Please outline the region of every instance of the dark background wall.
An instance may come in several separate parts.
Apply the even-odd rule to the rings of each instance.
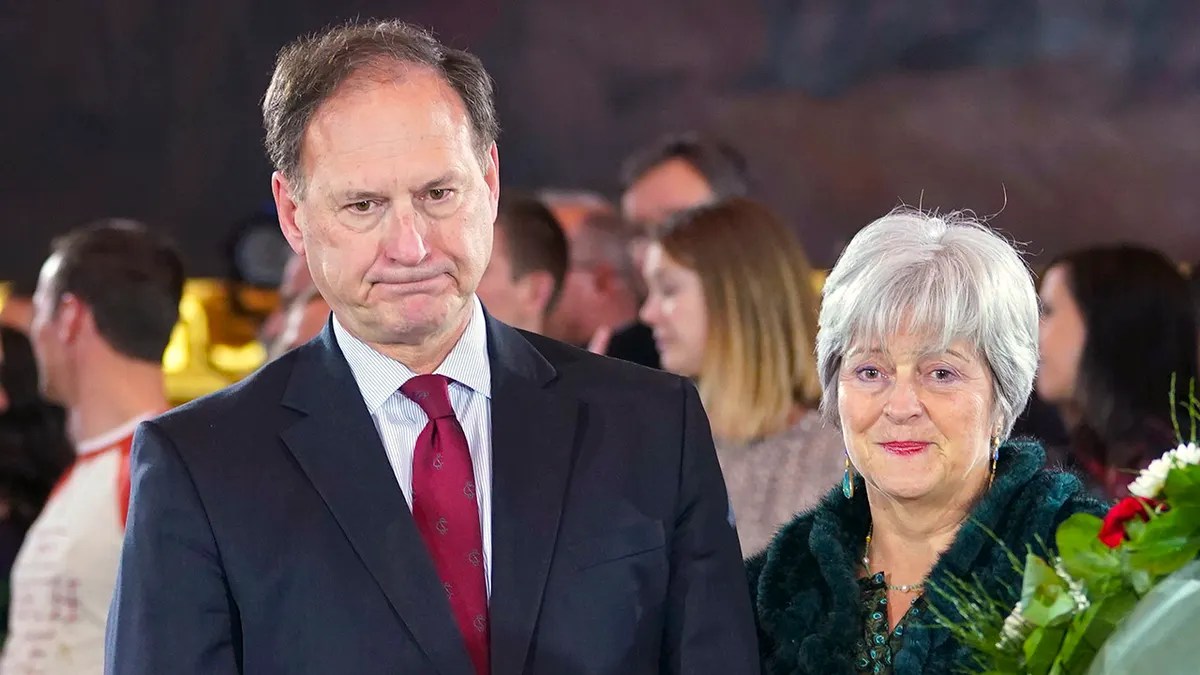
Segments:
[[[263,156],[257,106],[278,47],[294,36],[351,16],[397,16],[431,26],[444,40],[479,52],[497,80],[502,125],[502,173],[506,185],[615,188],[616,166],[627,151],[666,130],[696,128],[722,135],[749,155],[757,193],[794,223],[818,264],[827,265],[854,230],[900,202],[998,215],[993,222],[1044,255],[1090,242],[1123,239],[1152,243],[1183,260],[1200,259],[1200,3],[1180,0],[906,0],[432,0],[426,1],[60,0],[0,4],[0,70],[6,94],[0,117],[0,278],[32,278],[53,235],[92,217],[128,214],[166,228],[182,243],[194,276],[224,273],[221,244],[235,220],[269,203],[269,167]]]

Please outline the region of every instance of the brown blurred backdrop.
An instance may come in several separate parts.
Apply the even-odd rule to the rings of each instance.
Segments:
[[[502,173],[508,187],[566,186],[615,190],[617,164],[628,151],[667,130],[698,128],[724,137],[748,154],[756,193],[798,228],[817,265],[828,265],[853,230],[900,202],[1000,214],[995,223],[1045,254],[1092,242],[1123,239],[1153,244],[1185,260],[1200,259],[1200,205],[1194,184],[1200,166],[1200,3],[1177,0],[976,0],[959,2],[856,0],[500,0],[246,2],[242,0],[65,0],[0,4],[0,68],[7,93],[0,130],[0,278],[32,278],[51,236],[94,216],[129,215],[169,229],[184,246],[192,276],[220,276],[226,267],[221,246],[233,223],[269,202],[269,168],[263,156],[257,107],[277,47],[298,34],[350,16],[396,16],[430,25],[443,39],[479,52],[497,80],[502,126]]]

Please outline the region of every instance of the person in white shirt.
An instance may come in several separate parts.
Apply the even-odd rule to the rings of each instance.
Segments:
[[[183,264],[171,245],[138,222],[114,219],[97,222],[76,230],[56,241],[43,267],[35,294],[31,336],[44,397],[66,408],[68,432],[77,455],[27,535],[11,574],[10,632],[0,663],[0,674],[82,675],[103,673],[105,623],[115,584],[130,494],[129,459],[133,433],[139,423],[167,409],[161,360],[177,318],[184,280]]]

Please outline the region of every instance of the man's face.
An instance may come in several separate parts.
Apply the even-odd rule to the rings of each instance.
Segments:
[[[710,202],[715,198],[711,187],[702,175],[685,160],[674,158],[657,165],[633,183],[623,195],[621,203],[624,216],[631,223],[647,232],[675,213]]]
[[[492,316],[509,325],[518,325],[524,317],[520,307],[517,284],[513,277],[512,263],[506,238],[501,228],[496,228],[491,259],[482,277],[477,291],[481,301]]]
[[[622,197],[621,204],[623,216],[636,230],[631,246],[631,252],[637,269],[643,269],[645,264],[645,250],[655,229],[673,214],[711,202],[716,196],[704,177],[687,161],[674,157],[654,167],[632,184]]]
[[[580,201],[563,201],[547,204],[561,226],[568,241],[570,257],[558,301],[546,321],[546,334],[560,340],[581,346],[586,344],[603,324],[609,312],[600,310],[613,301],[605,295],[603,287],[616,273],[607,270],[607,277],[602,277],[604,271],[597,251],[588,250],[588,239],[585,235],[588,218],[598,214],[612,213],[606,205]]]
[[[511,326],[539,333],[544,329],[544,314],[548,298],[544,291],[552,290],[553,280],[548,273],[535,271],[516,277],[514,273],[510,247],[502,227],[496,227],[492,257],[478,287],[478,294],[482,303],[493,317]],[[545,283],[550,283],[550,289],[543,289]]]
[[[603,324],[605,316],[596,310],[605,303],[610,302],[600,291],[600,283],[598,271],[594,265],[572,260],[565,274],[559,299],[547,321],[546,334],[556,339],[580,346],[585,345]]]
[[[272,182],[282,228],[294,251],[305,256],[315,285],[346,329],[367,343],[378,345],[415,345],[462,330],[471,312],[470,302],[489,259],[498,197],[498,154],[493,144],[482,158],[474,142],[468,115],[458,95],[431,69],[399,66],[391,78],[352,78],[318,109],[304,135],[300,172],[306,179],[303,193],[278,172]]]

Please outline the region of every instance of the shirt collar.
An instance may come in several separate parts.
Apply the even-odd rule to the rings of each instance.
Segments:
[[[405,365],[378,352],[354,336],[341,325],[335,314],[332,322],[335,338],[346,359],[370,413],[374,414],[397,390],[416,374]],[[464,333],[444,360],[434,371],[491,399],[491,373],[487,347],[486,324],[481,303],[476,296],[472,296],[473,309]]]
[[[140,423],[155,417],[163,411],[146,411],[136,416],[116,427],[105,432],[81,441],[76,444],[76,454],[81,455],[89,454],[96,451],[105,449],[133,435]]]

